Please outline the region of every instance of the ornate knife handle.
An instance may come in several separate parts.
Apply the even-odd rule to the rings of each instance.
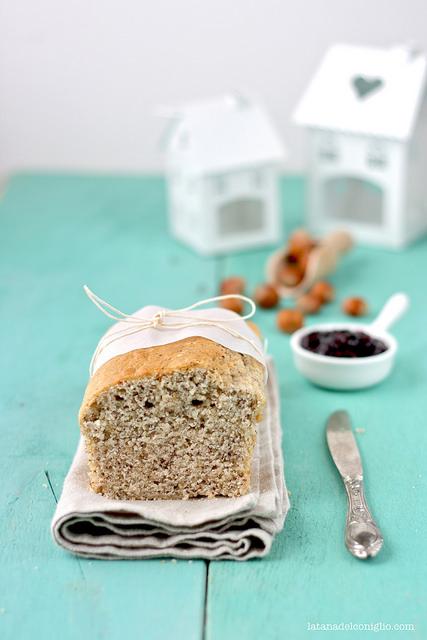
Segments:
[[[364,490],[363,478],[360,476],[356,478],[344,477],[344,482],[348,498],[348,508],[345,535],[345,542],[348,550],[356,557],[363,560],[369,556],[375,556],[381,549],[383,542],[382,535],[369,510],[365,499]]]

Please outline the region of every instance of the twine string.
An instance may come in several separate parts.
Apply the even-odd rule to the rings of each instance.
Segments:
[[[98,358],[105,349],[116,341],[149,329],[164,330],[184,329],[194,327],[216,327],[227,333],[233,337],[247,342],[264,359],[264,352],[258,343],[231,326],[230,322],[236,321],[233,317],[227,318],[199,317],[192,315],[191,311],[207,305],[228,299],[238,299],[249,305],[250,309],[247,314],[240,316],[240,320],[248,320],[255,314],[256,308],[254,301],[247,297],[239,294],[230,294],[212,297],[197,302],[189,306],[176,310],[160,309],[150,318],[142,318],[124,313],[95,294],[88,286],[84,285],[84,291],[93,304],[105,315],[111,319],[129,325],[111,333],[110,329],[101,339],[91,359],[89,373],[92,378]]]

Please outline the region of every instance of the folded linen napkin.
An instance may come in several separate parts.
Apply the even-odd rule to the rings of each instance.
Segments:
[[[267,555],[275,536],[282,528],[290,504],[285,484],[281,443],[281,434],[276,374],[270,357],[268,363],[267,404],[264,419],[258,426],[258,437],[252,466],[250,493],[237,498],[137,501],[110,499],[91,491],[88,481],[87,460],[83,441],[81,440],[69,472],[65,480],[62,494],[52,521],[52,535],[59,545],[80,556],[109,559],[135,559],[158,557],[222,559],[244,560]]]

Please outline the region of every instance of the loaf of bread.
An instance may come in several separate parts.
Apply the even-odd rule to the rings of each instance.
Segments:
[[[264,368],[255,358],[235,352],[205,337],[190,337],[166,345],[139,349],[114,357],[102,365],[95,373],[88,384],[79,415],[81,430],[85,440],[88,457],[90,485],[94,491],[115,499],[182,499],[198,497],[239,496],[249,492],[251,464],[256,440],[256,423],[260,420],[264,401]]]

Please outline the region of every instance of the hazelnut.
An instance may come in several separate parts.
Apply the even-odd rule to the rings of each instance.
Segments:
[[[220,307],[234,312],[238,314],[242,314],[244,307],[244,301],[236,298],[227,298],[219,301]]]
[[[279,301],[279,296],[275,287],[270,284],[263,284],[258,286],[255,290],[254,295],[254,299],[257,305],[261,307],[266,309],[276,307]]]
[[[276,318],[277,326],[281,331],[288,333],[292,333],[302,327],[304,323],[304,317],[300,310],[294,309],[284,309],[279,311]]]
[[[236,276],[232,276],[225,279],[220,283],[220,295],[237,294],[241,294],[244,292],[246,284],[244,278]]]
[[[311,249],[305,247],[297,250],[295,249],[287,253],[285,257],[285,263],[289,265],[297,265],[302,274],[306,269]]]
[[[301,269],[298,264],[286,264],[286,263],[279,267],[277,275],[279,282],[284,285],[288,287],[293,287],[297,285],[302,279],[303,273]]]
[[[312,249],[306,248],[299,253],[299,260],[298,262],[299,266],[303,273],[305,273],[309,259],[310,254]]]
[[[342,304],[342,309],[345,314],[352,316],[362,316],[366,314],[368,310],[368,306],[366,302],[363,298],[357,297],[351,297],[344,300]]]
[[[284,258],[284,262],[287,264],[298,264],[299,260],[299,252],[287,252]]]
[[[290,252],[294,251],[298,253],[300,251],[306,249],[310,250],[314,247],[315,243],[311,236],[306,230],[301,228],[294,231],[289,238],[288,243],[289,250]]]
[[[325,281],[317,281],[312,287],[309,292],[312,296],[316,297],[320,300],[321,304],[330,302],[334,299],[335,295],[335,291],[333,286],[329,282]]]
[[[297,308],[302,312],[309,315],[312,314],[316,314],[320,309],[322,303],[320,299],[310,293],[303,295],[297,299]]]

